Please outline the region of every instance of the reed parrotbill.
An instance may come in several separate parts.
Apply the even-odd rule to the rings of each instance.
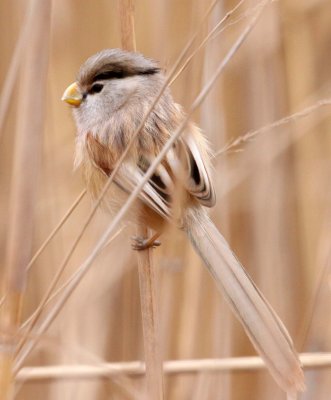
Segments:
[[[207,143],[202,132],[191,122],[169,151],[144,187],[131,211],[130,218],[139,224],[146,225],[160,234],[168,221],[174,221],[185,233],[208,269],[237,317],[241,322],[256,349],[264,360],[275,380],[291,398],[304,387],[303,376],[298,357],[286,328],[232,252],[226,241],[209,218],[203,206],[210,207],[215,204],[215,195],[210,175],[210,155]],[[165,82],[165,76],[156,62],[140,54],[116,49],[100,51],[88,59],[80,68],[76,81],[66,89],[62,99],[72,105],[77,127],[75,164],[82,166],[88,190],[94,196],[98,195],[151,105]],[[167,141],[184,118],[184,113],[180,105],[176,104],[167,88],[151,112],[118,172],[106,200],[111,209],[116,210],[120,207],[144,174]],[[147,240],[136,241],[135,247],[139,249],[150,244]],[[174,212],[174,198],[180,194],[180,203]]]

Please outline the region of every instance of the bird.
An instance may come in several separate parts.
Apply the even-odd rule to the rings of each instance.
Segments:
[[[295,398],[297,393],[304,390],[304,377],[299,358],[289,334],[281,320],[246,271],[208,215],[206,208],[214,206],[216,197],[213,185],[210,146],[204,135],[195,123],[190,120],[181,135],[175,141],[142,189],[131,209],[128,218],[135,223],[148,227],[156,233],[150,238],[134,238],[133,249],[141,250],[158,245],[157,239],[170,221],[186,234],[193,247],[204,263],[235,315],[242,324],[250,340],[275,380],[291,399]],[[93,199],[97,198],[128,145],[165,83],[166,74],[156,61],[141,54],[120,49],[105,49],[91,56],[81,65],[75,82],[68,86],[61,99],[71,105],[77,129],[75,150],[74,165],[82,168],[87,189]],[[185,117],[184,109],[175,102],[168,86],[149,114],[118,170],[103,205],[110,213],[116,213],[141,180],[148,169]]]

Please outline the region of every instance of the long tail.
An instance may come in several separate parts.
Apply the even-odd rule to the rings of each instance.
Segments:
[[[304,391],[304,378],[299,359],[287,330],[275,312],[248,275],[229,247],[226,241],[209,218],[205,211],[200,207],[191,209],[187,212],[184,222],[183,229],[187,234],[193,246],[204,262],[237,317],[240,321],[257,351],[264,360],[271,374],[280,386],[291,398],[295,398],[297,391]]]

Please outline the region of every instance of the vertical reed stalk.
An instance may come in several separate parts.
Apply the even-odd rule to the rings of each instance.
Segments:
[[[136,44],[134,24],[134,0],[118,0],[119,14],[120,24],[121,38],[121,42],[123,49],[130,51],[136,51]]]
[[[32,10],[28,9],[26,13],[20,33],[15,46],[7,73],[3,85],[1,92],[0,99],[0,140],[2,137],[4,124],[8,113],[10,103],[16,82],[23,53],[23,49],[26,44],[27,38],[29,37],[29,33],[32,26]]]
[[[164,398],[163,393],[163,368],[160,348],[157,305],[156,284],[155,272],[152,261],[152,253],[150,249],[137,252],[141,306],[143,330],[144,346],[146,370],[147,388],[148,398],[151,400],[161,400]],[[119,13],[121,28],[121,37],[122,47],[127,50],[135,51],[136,47],[134,25],[134,0],[119,0]],[[141,226],[137,226],[137,235],[140,237],[147,237],[148,233],[147,227]]]
[[[160,400],[164,398],[163,391],[163,370],[162,359],[160,349],[160,341],[158,317],[157,306],[157,297],[156,290],[157,282],[153,265],[151,248],[138,252],[138,266],[140,290],[140,295],[142,316],[144,345],[146,372],[148,396],[149,400]],[[147,237],[148,229],[141,226],[137,230],[139,237]]]
[[[0,314],[0,392],[2,400],[8,400],[13,398],[13,376],[12,371],[16,342],[16,335],[20,322],[21,308],[26,282],[26,266],[30,260],[35,208],[37,201],[37,192],[38,184],[37,177],[41,167],[42,137],[45,113],[45,92],[48,63],[49,32],[51,8],[51,1],[34,0],[28,7],[32,7],[34,22],[33,29],[29,30],[28,44],[22,58],[21,71],[21,85],[19,93],[19,104],[17,114],[17,127],[11,195],[11,206],[6,254],[5,275],[2,289],[7,295]]]

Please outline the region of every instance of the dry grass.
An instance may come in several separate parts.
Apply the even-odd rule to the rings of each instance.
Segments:
[[[330,350],[330,324],[325,313],[330,303],[329,242],[329,167],[330,84],[328,44],[331,36],[329,2],[321,0],[278,0],[262,10],[263,1],[221,2],[143,0],[135,3],[136,48],[166,65],[175,97],[205,131],[215,151],[215,180],[219,202],[211,215],[289,328],[299,351],[324,352]],[[16,337],[21,342],[14,370],[18,374],[14,397],[18,399],[113,399],[142,398],[143,379],[125,369],[123,362],[145,360],[143,342],[136,257],[130,249],[131,229],[125,229],[106,246],[110,235],[119,229],[120,215],[112,221],[85,199],[79,173],[71,174],[74,133],[73,121],[67,109],[59,100],[63,90],[73,79],[79,65],[87,56],[105,47],[119,47],[133,20],[125,2],[105,2],[88,0],[81,2],[62,0],[53,2],[47,99],[40,94],[46,87],[36,65],[27,68],[23,48],[32,46],[29,36],[38,26],[29,2],[3,0],[0,5],[3,32],[9,32],[1,41],[2,96],[0,104],[1,148],[0,169],[2,209],[1,251],[4,259],[6,247],[16,257],[26,255],[17,265],[11,260],[2,271],[3,295],[10,295],[7,274],[18,277],[23,301],[23,316],[9,328],[1,321],[1,335],[20,330]],[[262,372],[230,372],[212,371],[198,359],[217,358],[221,364],[231,357],[254,353],[241,329],[232,318],[212,282],[181,235],[171,230],[160,248],[153,252],[160,280],[156,289],[160,302],[157,314],[160,321],[160,357],[180,364],[184,358],[194,364],[190,372],[184,369],[165,375],[165,399],[284,399],[268,375]],[[307,391],[301,399],[328,399],[330,390],[330,370],[317,368],[329,355],[312,355],[311,368],[307,374]],[[42,115],[42,107],[46,105],[46,127],[43,131],[44,148],[28,139],[38,132],[30,125],[30,136],[20,136],[20,126],[24,126],[24,109],[34,99],[40,101],[36,111],[28,114],[34,124]],[[21,70],[34,75],[26,95],[17,90],[17,72]],[[21,149],[29,153],[34,162],[11,168]],[[18,220],[10,210],[31,200],[32,206]],[[31,380],[34,372],[48,375],[47,365],[56,365],[54,375],[44,380]],[[15,201],[6,194],[24,185],[27,190]],[[129,374],[109,375],[109,364]],[[29,278],[25,284],[25,269],[29,265]],[[49,25],[44,18],[44,34]],[[28,324],[21,325],[33,314]],[[258,11],[262,17],[255,21]]]
[[[19,93],[18,115],[15,145],[13,172],[10,199],[11,206],[8,219],[9,229],[6,243],[5,266],[2,283],[2,289],[6,296],[2,304],[0,313],[1,341],[3,348],[0,354],[0,392],[5,400],[13,398],[13,378],[12,374],[17,334],[21,321],[21,310],[26,284],[26,266],[30,259],[35,212],[38,199],[38,189],[37,178],[41,169],[41,152],[45,117],[46,81],[48,70],[49,46],[50,1],[41,2],[36,0],[31,4],[32,14],[26,20],[23,32],[28,38],[24,38],[29,45],[29,52],[19,40],[11,67],[15,71],[8,76],[10,84],[5,87],[3,95],[10,99],[13,78],[17,75],[18,55],[22,53],[20,60],[26,67],[21,69],[21,83]],[[2,103],[2,109],[8,108],[8,101]],[[34,25],[31,27],[31,18],[34,18]],[[31,93],[34,93],[35,98],[31,100]]]
[[[107,363],[103,365],[67,365],[40,367],[30,367],[22,368],[17,376],[17,381],[57,379],[64,379],[77,378],[75,379],[91,378],[118,375],[119,371],[129,375],[139,375],[145,373],[145,364],[142,362],[129,362]],[[261,370],[265,368],[263,360],[259,357],[231,357],[233,358],[212,359],[184,360],[168,361],[164,362],[164,373],[170,374],[207,372],[248,371]],[[321,354],[315,353],[309,354],[301,354],[300,359],[305,369],[320,368],[330,368],[331,364],[331,353],[325,353]]]

